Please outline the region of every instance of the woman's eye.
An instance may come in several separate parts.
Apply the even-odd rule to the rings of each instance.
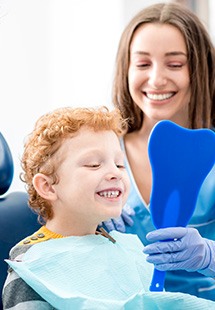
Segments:
[[[142,64],[137,64],[136,67],[139,68],[146,68],[150,66],[150,64],[148,63],[140,63]]]
[[[183,64],[176,63],[172,63],[168,65],[170,68],[182,68],[183,66]]]

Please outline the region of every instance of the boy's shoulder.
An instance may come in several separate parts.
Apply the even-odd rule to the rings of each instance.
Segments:
[[[50,236],[44,232],[44,230],[42,226],[38,231],[35,232],[31,235],[25,238],[18,243],[17,246],[31,245],[48,240],[49,238],[50,240]]]
[[[38,231],[35,232],[31,235],[25,238],[18,243],[11,249],[10,254],[10,259],[14,259],[18,256],[25,253],[31,246],[40,242],[46,241],[50,239],[50,237],[47,233],[46,235],[42,226]]]

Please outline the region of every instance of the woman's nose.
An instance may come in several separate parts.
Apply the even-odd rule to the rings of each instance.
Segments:
[[[159,89],[163,88],[166,84],[167,82],[167,78],[165,73],[165,69],[161,66],[157,65],[153,65],[149,71],[149,74],[148,83],[151,87],[155,89]]]

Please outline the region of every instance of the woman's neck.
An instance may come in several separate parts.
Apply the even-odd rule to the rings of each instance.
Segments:
[[[145,117],[143,122],[142,126],[139,131],[136,132],[138,136],[139,134],[142,138],[145,137],[148,141],[148,138],[153,128],[157,123],[161,121],[162,120],[156,120]],[[182,116],[184,117],[176,116],[169,120],[177,124],[182,127],[187,128],[189,128],[189,121],[188,117]]]

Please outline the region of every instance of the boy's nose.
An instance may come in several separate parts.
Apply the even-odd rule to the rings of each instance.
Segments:
[[[106,179],[110,180],[115,179],[121,179],[122,177],[122,173],[119,168],[117,168],[116,166],[114,167],[108,171],[106,175]]]

